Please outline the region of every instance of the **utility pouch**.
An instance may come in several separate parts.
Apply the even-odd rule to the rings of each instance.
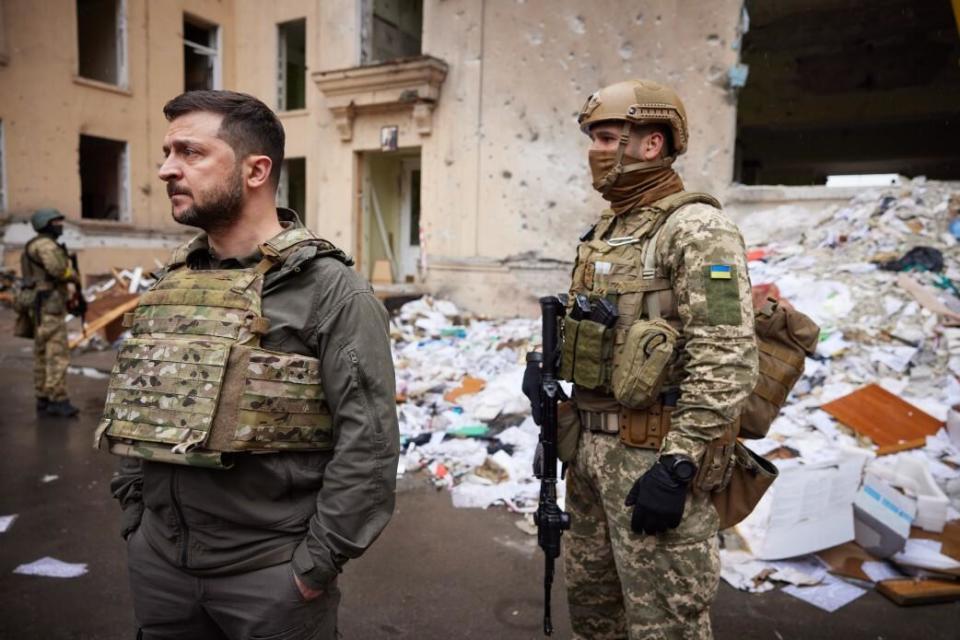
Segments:
[[[698,473],[693,484],[694,488],[700,492],[709,493],[724,488],[729,482],[734,466],[734,453],[737,442],[736,437],[739,424],[735,423],[726,429],[723,435],[713,440],[708,444],[700,464]]]
[[[662,319],[636,321],[628,330],[622,353],[612,373],[612,392],[620,404],[632,409],[640,409],[651,405],[659,396],[679,335],[677,331]]]
[[[14,337],[27,338],[33,338],[35,334],[35,325],[29,311],[22,311],[17,313],[15,321],[13,333]]]
[[[710,496],[719,516],[719,528],[722,530],[736,525],[749,515],[773,482],[778,476],[778,470],[775,465],[737,442],[735,446],[733,463],[727,484]]]
[[[573,401],[562,402],[558,407],[557,421],[558,425],[557,448],[558,457],[561,462],[568,463],[574,460],[578,446],[581,428],[580,416]]]
[[[622,410],[620,417],[620,439],[623,444],[629,447],[656,450],[660,450],[663,439],[669,430],[671,418],[674,407],[665,405],[658,402],[640,411]]]
[[[606,374],[607,368],[605,363],[609,361],[608,352],[611,346],[612,330],[600,323],[585,319],[575,320],[567,316],[564,320],[564,335],[561,355],[560,378],[574,383],[588,389],[593,389],[607,385],[608,380]]]

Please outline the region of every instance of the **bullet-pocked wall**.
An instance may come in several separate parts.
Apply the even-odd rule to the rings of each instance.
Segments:
[[[685,102],[691,130],[689,152],[675,164],[689,188],[722,194],[731,181],[736,98],[728,86],[728,71],[737,63],[741,2],[728,0],[696,5],[667,0],[640,3],[559,1],[549,3],[492,1],[429,2],[425,11],[424,52],[450,62],[451,69],[435,114],[436,133],[424,151],[424,220],[430,268],[427,281],[435,289],[472,308],[527,313],[536,308],[536,296],[565,288],[577,238],[605,206],[591,186],[586,154],[589,140],[577,130],[576,114],[589,94],[602,86],[628,78],[650,78],[673,86]]]

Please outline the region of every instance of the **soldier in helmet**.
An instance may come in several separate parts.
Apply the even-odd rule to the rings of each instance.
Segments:
[[[736,226],[721,212],[719,203],[710,195],[687,192],[671,163],[688,148],[688,126],[684,107],[673,90],[651,81],[627,81],[611,85],[591,95],[579,114],[579,125],[592,141],[588,156],[594,187],[611,206],[580,240],[570,290],[570,304],[564,326],[564,352],[561,375],[574,383],[574,394],[564,414],[576,416],[581,435],[566,475],[567,502],[572,524],[565,550],[566,583],[573,627],[576,638],[711,638],[709,608],[717,589],[720,569],[717,541],[718,515],[710,500],[711,492],[723,486],[738,426],[739,409],[757,383],[758,359],[744,243]]]
[[[31,224],[38,235],[27,243],[21,256],[21,272],[25,282],[35,293],[34,303],[30,314],[34,322],[34,379],[37,411],[59,417],[74,417],[79,411],[68,400],[65,381],[69,360],[66,323],[67,306],[79,286],[79,278],[72,268],[70,258],[65,246],[57,242],[63,231],[64,216],[56,209],[38,209],[31,218]]]

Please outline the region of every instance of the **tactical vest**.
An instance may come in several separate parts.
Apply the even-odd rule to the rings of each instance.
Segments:
[[[261,349],[260,338],[269,330],[269,320],[262,315],[262,291],[265,274],[303,246],[313,245],[329,252],[333,247],[304,228],[296,228],[260,246],[264,258],[254,268],[191,270],[177,256],[157,283],[141,297],[138,308],[124,320],[133,334],[121,348],[110,379],[104,413],[95,436],[95,447],[115,454],[177,464],[221,468],[231,466],[222,453],[328,450],[333,448],[332,418],[321,387],[320,361],[312,357]]]
[[[660,200],[646,208],[655,214],[639,225],[632,235],[620,237],[607,237],[617,218],[608,211],[578,247],[564,328],[563,355],[561,359],[561,377],[582,386],[603,392],[610,390],[614,369],[622,363],[629,330],[640,319],[654,320],[661,318],[679,334],[681,326],[671,282],[656,260],[656,246],[666,222],[673,213],[685,205],[699,202],[720,208],[720,203],[709,194],[678,192]],[[570,313],[577,295],[582,295],[593,301],[604,298],[616,307],[618,316],[615,326],[604,329],[590,324],[574,328]],[[584,338],[592,343],[591,348],[596,355],[596,362],[586,365],[587,376],[574,376],[573,367],[585,353],[580,342]],[[677,351],[682,350],[683,340],[678,338]],[[682,364],[674,357],[676,368]]]

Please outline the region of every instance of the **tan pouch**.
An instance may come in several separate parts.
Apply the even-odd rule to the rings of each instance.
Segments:
[[[579,414],[573,401],[559,403],[557,415],[558,430],[557,441],[557,450],[559,461],[566,463],[572,462],[576,456],[581,428]]]
[[[778,476],[778,469],[773,463],[753,452],[736,441],[733,463],[726,486],[714,492],[711,498],[719,516],[721,530],[736,525],[749,515],[773,482]]]
[[[697,491],[708,493],[716,491],[726,486],[730,479],[734,464],[735,447],[737,443],[736,436],[739,425],[735,423],[728,426],[723,435],[709,442],[699,465],[699,469],[693,485]]]
[[[663,439],[669,430],[671,418],[674,407],[670,406],[665,406],[658,402],[641,411],[629,410],[622,410],[620,417],[620,439],[623,444],[629,447],[660,450]]]
[[[641,409],[652,404],[658,397],[671,360],[674,354],[677,340],[679,336],[678,332],[663,319],[637,321],[628,330],[622,354],[613,370],[611,386],[614,396],[621,405],[634,409]]]

